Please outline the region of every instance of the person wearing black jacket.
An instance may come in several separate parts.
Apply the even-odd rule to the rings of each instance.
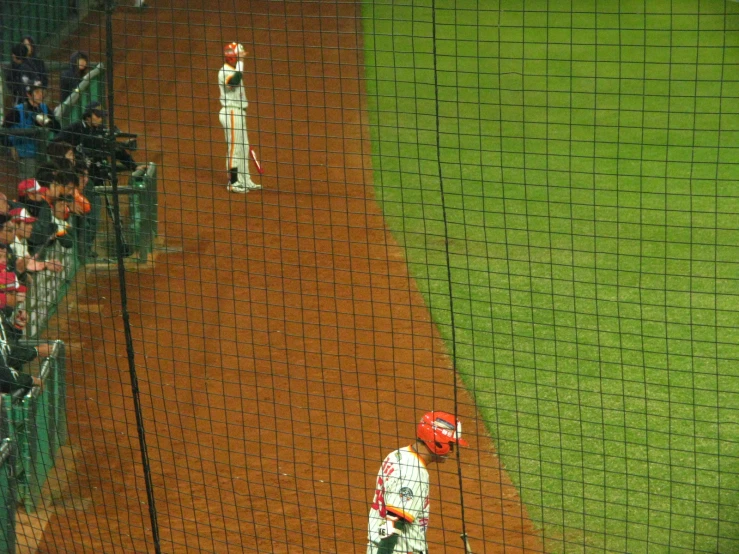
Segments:
[[[89,70],[89,60],[87,54],[76,50],[70,57],[70,63],[68,68],[61,73],[60,82],[61,95],[60,99],[60,103],[66,100],[78,86]]]
[[[21,42],[12,47],[11,52],[11,61],[10,68],[6,71],[5,80],[12,97],[14,106],[24,101],[26,88],[28,86],[34,82],[35,73],[32,67],[27,60],[27,48]]]
[[[49,357],[51,350],[51,345],[47,343],[40,344],[36,347],[21,343],[27,321],[27,313],[23,310],[17,310],[17,293],[5,293],[6,306],[0,308],[0,341],[7,343],[9,347],[8,365],[13,369],[21,371],[24,364],[28,363],[39,357]]]
[[[45,89],[48,88],[49,76],[44,61],[40,59],[37,55],[35,42],[30,35],[27,35],[22,38],[22,44],[27,48],[27,56],[26,61],[31,68],[34,74],[34,81],[39,81],[41,86]]]
[[[0,392],[7,393],[13,393],[20,389],[28,391],[34,386],[42,386],[42,379],[20,371],[13,365],[19,365],[20,360],[28,358],[32,353],[28,352],[15,351],[18,358],[13,358],[13,347],[11,340],[5,333],[5,320],[0,327],[1,336],[0,341]],[[25,299],[26,287],[21,284],[14,273],[6,271],[0,271],[0,306],[3,312],[8,308],[12,310]]]

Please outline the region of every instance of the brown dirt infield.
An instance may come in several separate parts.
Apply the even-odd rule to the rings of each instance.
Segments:
[[[160,165],[160,233],[173,251],[159,253],[155,265],[128,274],[128,297],[146,433],[163,552],[364,552],[367,518],[376,473],[383,455],[412,439],[416,419],[429,408],[452,410],[456,378],[443,344],[373,198],[367,119],[364,109],[360,5],[330,2],[154,2],[146,12],[119,10],[115,17],[117,125],[142,135],[147,157]],[[39,552],[125,552],[154,551],[126,357],[116,269],[90,268],[73,304],[58,318],[57,327],[67,341],[82,342],[83,351],[73,353],[68,372],[71,443],[80,454],[69,489],[55,501]],[[465,524],[475,553],[541,551],[541,542],[496,454],[469,396],[458,384],[459,410],[473,448],[461,452]],[[220,44],[233,38],[248,45],[249,133],[265,164],[264,192],[240,196],[226,193],[223,144],[214,77],[221,64]],[[431,552],[463,552],[457,464],[432,467]],[[91,18],[79,46],[100,59],[103,29]]]

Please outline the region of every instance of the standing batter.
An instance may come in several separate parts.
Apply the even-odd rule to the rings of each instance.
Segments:
[[[243,193],[263,188],[258,184],[253,182],[249,174],[249,146],[246,123],[246,112],[248,105],[243,79],[243,61],[246,55],[244,48],[241,44],[229,43],[224,48],[224,55],[225,63],[218,74],[221,108],[219,115],[220,122],[224,129],[228,148],[227,157],[227,166],[230,176],[228,188],[231,192]]]
[[[426,539],[426,530],[429,519],[429,475],[427,466],[435,462],[444,463],[455,443],[466,447],[469,443],[461,438],[461,422],[448,412],[426,412],[417,428],[417,442],[388,454],[383,462],[377,477],[375,493],[369,516],[367,554],[426,554],[428,550]]]

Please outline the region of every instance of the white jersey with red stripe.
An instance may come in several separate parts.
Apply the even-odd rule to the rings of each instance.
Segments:
[[[375,493],[369,516],[368,533],[368,551],[372,551],[388,538],[385,524],[388,513],[406,521],[399,534],[394,552],[427,552],[426,534],[429,518],[429,475],[424,462],[410,445],[397,450],[388,455],[383,462],[377,477]]]
[[[229,64],[224,64],[218,74],[218,80],[220,92],[220,101],[222,106],[226,108],[241,109],[246,109],[248,105],[244,84],[243,73],[243,61],[237,61],[235,67]],[[231,86],[228,84],[236,72],[242,72],[242,80],[237,86]]]

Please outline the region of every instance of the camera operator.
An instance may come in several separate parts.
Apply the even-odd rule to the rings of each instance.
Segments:
[[[90,168],[90,177],[94,179],[108,180],[110,175],[109,162],[109,154],[107,140],[108,131],[105,125],[106,113],[98,101],[87,106],[80,121],[74,122],[61,131],[55,140],[69,143],[75,147],[77,151],[87,158]],[[123,165],[127,170],[132,171],[137,170],[137,165],[126,147],[131,148],[135,146],[135,140],[127,143],[116,142],[115,149],[115,161]],[[116,129],[114,135],[119,133]]]

